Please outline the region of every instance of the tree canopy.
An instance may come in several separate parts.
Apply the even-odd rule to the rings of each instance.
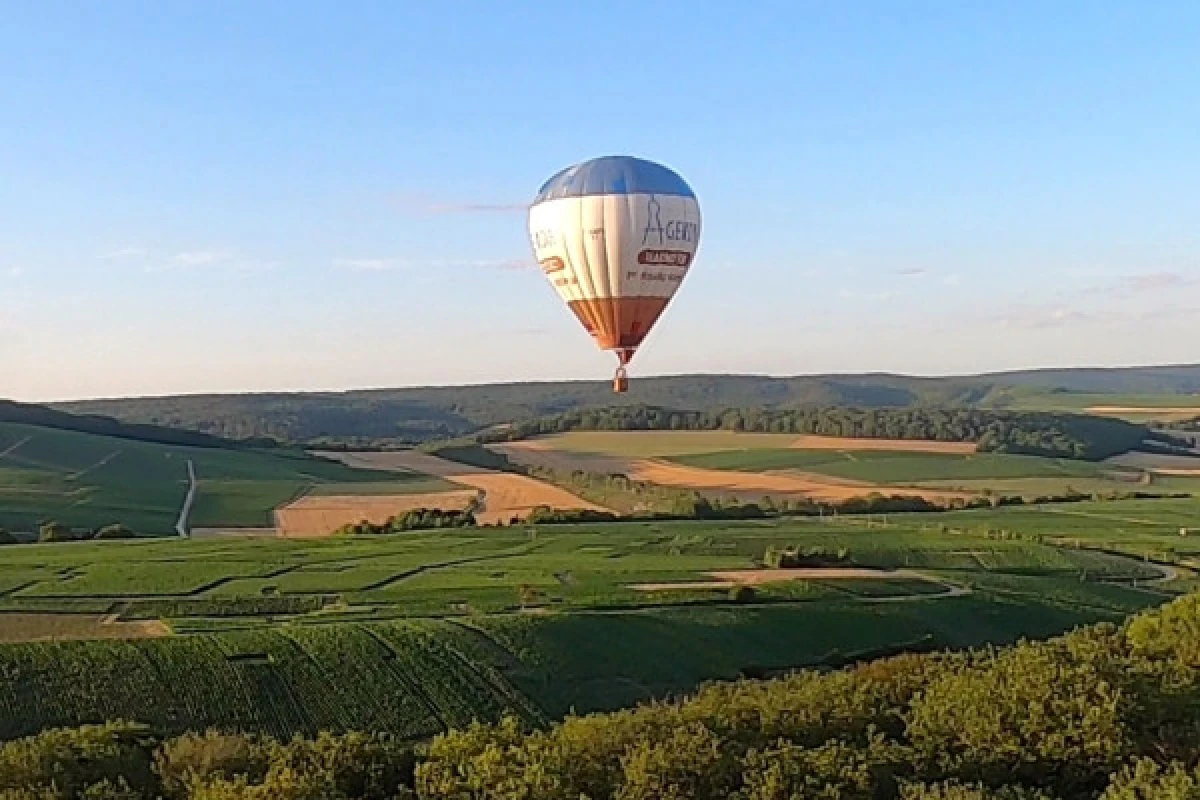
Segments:
[[[384,733],[327,734],[284,742],[260,735],[207,731],[164,740],[143,726],[121,723],[53,730],[0,745],[0,796],[6,800],[76,798],[203,800],[384,800],[388,798],[593,800],[787,800],[791,798],[848,798],[860,800],[1198,800],[1200,788],[1200,595],[1190,595],[1119,625],[1100,623],[1051,640],[971,651],[900,655],[833,672],[800,671],[780,678],[711,684],[689,697],[614,712],[570,717],[549,727],[529,728],[514,718],[447,731],[426,746],[400,741]]]

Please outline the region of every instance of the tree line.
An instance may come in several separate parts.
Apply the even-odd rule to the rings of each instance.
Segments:
[[[535,436],[576,431],[627,431],[631,430],[728,431],[976,443],[979,451],[1097,460],[1138,448],[1145,439],[1170,441],[1173,437],[1124,420],[1079,414],[989,410],[965,408],[846,408],[751,409],[733,408],[714,412],[679,410],[649,406],[632,406],[569,411],[480,433],[478,441],[511,441]]]
[[[528,728],[513,718],[446,732],[427,744],[403,742],[383,733],[328,734],[282,742],[264,736],[212,731],[164,739],[145,727],[127,723],[54,730],[0,745],[0,796],[8,800],[143,800],[384,800],[406,798],[453,800],[782,800],[808,798],[859,800],[1196,800],[1200,792],[1200,595],[1190,595],[1124,622],[1094,624],[1050,640],[962,652],[909,653],[832,672],[800,671],[776,678],[710,684],[689,697],[613,712],[570,717],[548,727]]]
[[[458,510],[450,510],[418,508],[391,517],[382,524],[376,524],[365,520],[343,526],[334,531],[335,535],[378,535],[396,533],[407,531],[437,529],[471,527],[477,523],[472,509]]]
[[[56,521],[45,521],[39,525],[37,539],[38,543],[50,543],[80,541],[130,539],[137,538],[137,533],[123,524],[115,523],[91,529],[81,529],[71,528]],[[18,544],[22,541],[11,532],[4,528],[0,528],[0,545]]]

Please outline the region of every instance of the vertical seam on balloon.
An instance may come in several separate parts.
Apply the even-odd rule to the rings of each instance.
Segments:
[[[560,242],[560,248],[570,276],[575,276],[577,272],[574,259],[571,254],[567,238],[563,235],[564,229],[562,221],[564,215],[560,211],[555,220],[555,233]],[[572,300],[572,295],[581,294],[572,290],[569,283],[563,292],[559,292],[560,296],[567,295],[563,298],[569,305]],[[566,208],[565,204],[571,202],[569,199],[555,201],[561,204],[559,209]],[[578,287],[578,280],[576,276],[576,285]]]
[[[585,286],[584,282],[586,278],[586,291],[581,291],[581,297],[594,299],[597,295],[591,275],[591,265],[588,257],[586,236],[579,238],[578,234],[583,228],[583,210],[587,195],[575,198],[576,218],[574,228],[576,236],[572,237],[578,244],[580,258],[582,262],[581,268],[577,270],[576,278],[581,288]]]
[[[611,298],[616,293],[611,281],[610,266],[610,261],[607,244],[607,204],[612,194],[596,196],[593,201],[599,208],[600,225],[604,235],[599,241],[594,249],[596,255],[603,256],[603,269],[595,269],[595,273],[603,277],[603,287],[598,287],[598,291]],[[587,242],[590,247],[593,242],[590,230],[584,232]]]

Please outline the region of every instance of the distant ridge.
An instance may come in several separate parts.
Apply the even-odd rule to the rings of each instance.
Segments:
[[[0,399],[0,423],[12,423],[162,444],[212,448],[226,448],[235,447],[239,444],[205,433],[192,430],[168,428],[154,425],[123,422],[109,417],[80,413],[71,413],[36,404],[28,404]]]
[[[707,411],[728,408],[851,406],[867,408],[928,406],[1004,408],[1038,407],[1039,395],[1051,394],[1058,402],[1071,393],[1126,395],[1187,395],[1200,393],[1200,364],[1140,367],[1036,369],[951,377],[920,377],[885,373],[835,374],[782,377],[743,375],[689,375],[635,378],[627,395],[614,397],[607,381],[574,381],[314,392],[283,392],[244,394],[213,394],[93,400],[54,404],[54,408],[75,413],[101,414],[127,422],[193,430],[230,439],[268,437],[287,442],[364,444],[379,440],[413,442],[465,434],[493,424],[522,420],[583,408],[636,405]],[[1054,402],[1045,407],[1070,408],[1070,403]]]

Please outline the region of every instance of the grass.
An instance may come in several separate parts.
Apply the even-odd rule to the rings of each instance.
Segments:
[[[167,732],[211,726],[288,733],[359,728],[417,737],[512,710],[529,722],[688,691],[703,681],[805,666],[829,666],[917,646],[954,647],[1048,635],[1088,621],[1112,620],[1167,599],[1170,587],[1153,582],[1163,571],[1141,558],[1200,559],[1200,536],[1179,537],[1179,528],[1200,519],[1200,501],[1184,499],[1101,502],[922,514],[752,521],[649,522],[438,531],[324,540],[197,539],[10,546],[0,567],[0,613],[24,612],[23,634],[33,639],[32,614],[72,611],[166,620],[179,635],[146,640],[14,643],[0,646],[0,738],[109,717],[137,718]],[[751,567],[770,545],[841,556],[850,564],[917,571],[931,580],[809,580],[758,587],[753,603],[735,604],[726,591],[635,593],[629,584],[700,580],[707,571]],[[972,589],[966,596],[942,597],[944,582]]]
[[[605,455],[618,458],[661,458],[686,466],[708,469],[750,472],[794,470],[858,483],[1025,496],[1029,498],[1063,494],[1072,491],[1098,495],[1140,490],[1141,472],[1108,464],[1000,453],[975,453],[969,454],[876,450],[803,449],[790,446],[799,438],[790,434],[754,434],[723,431],[705,432],[578,432],[540,438],[543,445],[566,452]],[[612,508],[633,511],[645,505],[645,499],[619,489],[588,489],[588,498]],[[1150,491],[1200,491],[1200,479],[1157,477]]]
[[[178,447],[12,423],[0,424],[0,527],[24,531],[36,530],[40,522],[51,518],[71,527],[94,528],[119,521],[142,534],[163,534],[172,532],[188,487],[187,463],[191,461],[200,480],[191,523],[199,527],[268,525],[272,508],[314,487],[331,494],[358,491],[421,492],[452,488],[450,484],[410,473],[396,473],[383,482],[378,471],[359,470],[291,451]]]

